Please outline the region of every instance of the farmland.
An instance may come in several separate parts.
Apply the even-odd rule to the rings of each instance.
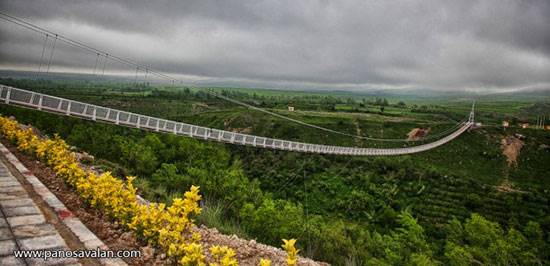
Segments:
[[[520,254],[502,247],[502,252],[531,258],[533,262],[548,262],[548,234],[550,227],[550,181],[547,176],[550,171],[550,132],[538,129],[517,127],[517,121],[534,121],[536,113],[550,113],[547,97],[499,100],[491,97],[415,97],[406,95],[372,95],[356,93],[304,92],[254,89],[204,88],[106,82],[58,81],[4,79],[1,83],[85,102],[204,126],[284,139],[323,144],[366,147],[397,147],[420,144],[424,141],[400,143],[356,139],[310,128],[224,101],[207,92],[212,91],[305,122],[349,134],[380,138],[405,138],[413,128],[430,128],[429,134],[443,133],[468,115],[473,98],[477,99],[476,119],[482,126],[439,148],[418,154],[394,157],[350,157],[296,153],[222,144],[124,128],[1,105],[0,112],[6,116],[12,115],[23,123],[30,123],[47,135],[59,134],[72,145],[97,157],[95,163],[118,176],[137,175],[138,192],[151,200],[169,202],[192,185],[199,185],[205,194],[204,209],[198,221],[227,233],[232,233],[275,245],[284,237],[299,238],[298,245],[305,255],[339,265],[350,263],[394,263],[396,258],[387,254],[384,248],[392,250],[402,261],[411,260],[411,254],[418,254],[435,261],[455,263],[454,247],[461,244],[465,249],[477,247],[482,249],[498,239],[487,237],[482,244],[468,240],[470,232],[463,232],[465,240],[455,240],[456,227],[483,226],[489,230],[503,230],[509,237],[515,229],[524,235]],[[502,138],[521,135],[524,144],[515,164],[510,165],[502,151]],[[414,235],[417,247],[403,243],[419,226],[423,233]],[[493,264],[499,255],[483,254],[487,264]],[[511,128],[501,128],[502,120],[513,121]],[[287,106],[294,106],[296,111],[288,111]]]

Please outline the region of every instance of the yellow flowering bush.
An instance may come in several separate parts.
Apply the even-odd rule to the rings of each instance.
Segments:
[[[261,258],[259,264],[261,266],[271,266],[271,261],[269,259],[265,259]]]
[[[185,193],[183,198],[175,198],[170,206],[160,203],[141,204],[137,201],[136,190],[133,184],[134,177],[130,176],[126,178],[126,182],[116,179],[109,171],[98,175],[92,172],[85,171],[79,164],[75,154],[71,152],[66,142],[56,135],[50,139],[37,137],[32,129],[21,129],[17,121],[0,116],[0,133],[9,141],[17,145],[18,150],[34,156],[53,169],[57,176],[61,177],[66,183],[73,187],[84,201],[92,207],[100,209],[151,244],[159,247],[166,252],[168,256],[181,265],[198,266],[206,266],[206,255],[200,242],[201,238],[199,233],[193,231],[194,220],[189,217],[200,214],[201,210],[198,203],[201,199],[198,186],[193,186]],[[211,266],[238,266],[235,250],[225,246],[212,246],[209,250],[213,261],[208,264]],[[284,240],[283,248],[287,251],[287,265],[296,265],[298,251],[294,246],[296,239]],[[260,259],[259,266],[270,266],[272,261],[265,259]]]
[[[16,121],[7,118],[1,117],[0,118],[0,129],[2,133],[9,141],[14,142],[16,141],[16,134],[18,131],[18,125]]]
[[[282,245],[283,249],[287,252],[287,263],[289,266],[293,266],[296,265],[297,259],[297,253],[300,251],[295,248],[296,239],[291,239],[289,240],[283,239],[284,244]]]
[[[235,257],[236,255],[233,249],[229,248],[225,246],[212,246],[210,249],[211,254],[214,260],[215,261],[209,265],[214,266],[236,266],[239,264],[238,263]]]

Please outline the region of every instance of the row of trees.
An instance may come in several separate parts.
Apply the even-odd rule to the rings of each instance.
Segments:
[[[497,224],[477,215],[470,216],[469,212],[479,207],[481,200],[477,194],[470,194],[459,203],[471,209],[442,228],[412,218],[420,216],[416,209],[420,193],[430,186],[428,180],[455,185],[452,180],[447,182],[441,173],[418,166],[418,162],[405,158],[383,158],[363,160],[267,151],[237,146],[226,146],[170,135],[147,133],[135,130],[80,121],[75,119],[2,106],[0,112],[14,115],[22,122],[32,124],[49,134],[60,133],[69,143],[93,154],[109,169],[115,169],[121,176],[131,174],[139,176],[136,182],[142,195],[156,201],[170,201],[173,195],[180,193],[191,184],[199,185],[207,197],[203,203],[206,214],[211,206],[220,206],[216,219],[231,223],[226,232],[239,232],[269,244],[278,245],[281,238],[298,238],[303,254],[338,265],[349,263],[381,265],[429,264],[436,263],[459,265],[470,264],[520,264],[548,262],[549,222],[531,213],[519,222]],[[164,90],[148,91],[135,97],[144,105],[149,100],[173,101],[175,95],[184,99],[217,101],[207,95],[189,89],[173,92]],[[518,214],[529,194],[517,196],[518,200],[506,201],[509,208]],[[90,85],[88,92],[109,98],[108,94]],[[76,89],[62,88],[62,92],[73,97],[80,97]],[[281,105],[287,100],[273,98],[273,103]],[[208,224],[219,225],[205,218],[201,220]],[[527,224],[526,217],[539,221]],[[483,235],[483,239],[473,239],[476,234]],[[269,101],[271,96],[257,96]],[[284,136],[297,133],[289,130]],[[448,209],[436,209],[444,213]],[[230,97],[245,97],[239,94]]]
[[[337,212],[325,212],[315,202],[323,203],[326,198],[311,190],[309,205],[310,215],[306,217],[305,207],[299,192],[303,183],[294,184],[290,182],[282,188],[275,184],[271,185],[263,179],[250,178],[256,174],[244,172],[243,164],[236,156],[239,149],[230,151],[223,146],[165,134],[145,133],[139,131],[92,123],[7,107],[1,107],[1,113],[15,114],[20,121],[32,124],[50,134],[60,133],[72,144],[99,157],[120,164],[128,173],[139,175],[138,185],[141,193],[153,200],[170,201],[172,195],[182,192],[192,184],[199,185],[208,198],[205,204],[220,204],[222,208],[221,218],[236,222],[247,235],[277,246],[281,238],[298,238],[304,254],[339,265],[350,263],[377,265],[444,264],[460,265],[480,263],[500,265],[537,263],[547,260],[548,235],[543,232],[539,224],[532,222],[525,226],[504,230],[500,226],[478,215],[473,215],[466,221],[453,220],[438,238],[428,234],[411,214],[395,205],[394,187],[390,185],[372,186],[346,202],[332,204],[338,208],[358,208],[364,205],[367,212],[348,211],[362,216],[357,218],[339,216]],[[364,185],[369,184],[368,180],[398,170],[390,164],[382,160],[374,165],[378,172],[359,175],[351,178],[364,178]],[[307,171],[311,172],[329,162],[325,160],[312,160],[305,165]],[[327,173],[325,181],[317,180],[319,188],[326,186],[331,174]],[[360,218],[369,216],[369,210],[375,211],[373,220]],[[333,174],[332,178],[347,178],[345,174]],[[409,169],[399,175],[414,175]],[[294,193],[290,198],[278,193]],[[340,197],[342,191],[334,191]],[[301,180],[298,173],[295,179]]]

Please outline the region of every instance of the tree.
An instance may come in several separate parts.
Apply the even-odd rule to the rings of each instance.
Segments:
[[[486,220],[483,216],[473,213],[463,226],[457,220],[453,220],[446,229],[448,235],[446,240],[445,251],[445,256],[450,265],[466,265],[477,264],[498,265],[541,264],[540,260],[536,258],[537,251],[536,247],[529,243],[525,237],[517,230],[511,227],[506,233],[497,223]],[[537,232],[536,226],[532,225],[533,231]]]
[[[423,228],[421,227],[410,213],[405,211],[398,216],[400,227],[389,234],[383,235],[376,233],[369,239],[369,247],[374,256],[367,261],[367,265],[435,265],[438,263],[433,258],[433,253],[430,246],[427,241]]]
[[[161,185],[170,191],[175,191],[179,190],[183,187],[189,187],[192,182],[190,178],[183,175],[178,174],[178,170],[176,166],[172,164],[163,163],[160,168],[155,171],[152,176],[152,180],[156,185]]]
[[[122,155],[120,159],[125,165],[131,169],[134,169],[135,174],[142,176],[148,176],[153,173],[158,165],[158,160],[154,153],[153,149],[145,145],[139,144],[134,141],[122,138],[118,138],[118,143],[121,150]]]

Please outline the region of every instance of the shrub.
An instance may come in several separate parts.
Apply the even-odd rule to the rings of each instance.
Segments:
[[[69,146],[56,135],[53,139],[42,139],[35,135],[32,129],[21,129],[17,122],[0,116],[0,133],[17,146],[20,151],[33,155],[50,167],[68,184],[73,187],[84,201],[91,206],[101,210],[148,242],[163,249],[171,259],[182,265],[205,265],[205,254],[200,243],[200,234],[193,231],[194,221],[189,217],[199,214],[202,209],[197,205],[200,200],[199,187],[193,186],[184,194],[184,198],[175,198],[171,206],[167,207],[163,204],[155,204],[143,205],[138,202],[136,196],[136,189],[133,184],[134,177],[128,176],[124,182],[116,178],[108,171],[100,175],[87,172],[81,168],[74,153],[70,151]],[[214,246],[210,251],[215,261],[210,265],[219,265],[228,266],[237,265],[234,251],[227,247]]]

